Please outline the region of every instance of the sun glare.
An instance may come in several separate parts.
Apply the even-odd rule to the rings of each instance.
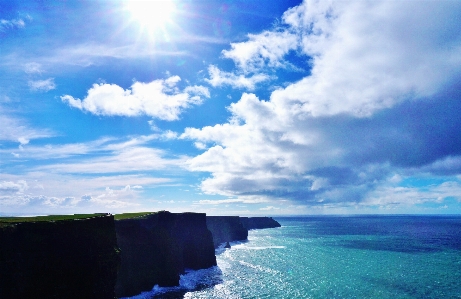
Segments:
[[[175,10],[175,6],[174,1],[170,0],[131,0],[126,2],[126,8],[131,15],[131,17],[134,21],[138,22],[141,26],[150,31],[152,31],[165,26],[167,22],[169,22]]]

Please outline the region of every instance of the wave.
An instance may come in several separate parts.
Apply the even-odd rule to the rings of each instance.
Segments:
[[[187,270],[184,274],[180,276],[179,286],[175,287],[160,287],[156,284],[151,291],[143,292],[140,294],[135,296],[120,298],[123,299],[145,299],[164,298],[165,293],[175,298],[177,297],[174,295],[182,295],[188,292],[197,291],[205,289],[214,286],[223,282],[221,268],[214,266],[206,269],[194,270]]]
[[[284,249],[287,247],[285,246],[258,246],[260,247],[256,246],[249,246],[245,247],[245,249],[253,250],[257,250],[274,249]]]

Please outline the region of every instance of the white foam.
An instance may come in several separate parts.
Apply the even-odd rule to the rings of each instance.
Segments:
[[[263,272],[270,273],[278,273],[278,271],[271,269],[267,267],[264,267],[259,265],[255,265],[244,261],[243,260],[239,261],[240,264],[247,267]]]
[[[152,290],[147,292],[143,292],[138,295],[130,297],[123,297],[128,299],[150,299],[156,296],[167,293],[172,292],[182,292],[193,291],[204,288],[213,286],[222,283],[222,273],[219,267],[214,266],[206,269],[194,270],[186,270],[185,274],[181,275],[180,276],[179,286],[175,287],[160,287],[157,285],[154,286]]]
[[[284,249],[287,247],[285,246],[264,246],[256,247],[258,246],[253,247],[247,246],[246,249],[253,250],[257,250],[274,249]]]

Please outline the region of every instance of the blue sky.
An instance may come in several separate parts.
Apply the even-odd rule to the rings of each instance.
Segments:
[[[0,214],[46,214],[159,210],[204,212],[216,215],[257,215],[391,213],[417,213],[460,214],[461,208],[461,1],[303,1],[188,1],[22,1],[0,0],[0,195]]]

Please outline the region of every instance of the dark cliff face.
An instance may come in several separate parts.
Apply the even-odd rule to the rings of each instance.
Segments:
[[[219,245],[219,244],[230,241],[247,240],[248,235],[248,231],[242,224],[239,216],[207,216],[206,221],[208,229],[212,232],[213,238],[213,243],[216,249]]]
[[[265,217],[207,216],[203,213],[184,213],[176,214],[163,211],[141,217],[114,221],[114,216],[107,214],[73,217],[66,220],[55,220],[26,222],[20,219],[12,222],[0,222],[0,298],[77,298],[100,299],[131,296],[150,290],[157,284],[161,286],[179,286],[179,275],[187,269],[202,269],[217,265],[214,248],[224,242],[248,239],[248,229],[274,227],[281,226],[275,220]]]
[[[236,241],[247,240],[249,229],[254,229],[273,228],[282,226],[276,221],[269,217],[250,217],[228,216],[207,216],[207,227],[212,232],[214,245],[216,249],[220,244],[231,241]]]
[[[216,265],[216,261],[211,232],[207,229],[205,214],[197,213],[187,213],[177,214],[166,212],[161,212],[140,218],[120,220],[115,222],[118,246],[121,250],[121,262],[115,290],[117,296],[122,297],[136,295],[144,291],[151,290],[155,284],[162,286],[179,286],[179,274],[183,273],[185,269],[199,269],[208,268]]]
[[[16,223],[0,228],[0,298],[89,298],[102,299],[115,297],[114,289],[119,259],[116,240],[113,215],[101,215],[86,219]]]
[[[270,228],[281,227],[281,226],[277,221],[270,217],[240,217],[242,223],[245,228],[250,229],[259,229]]]

